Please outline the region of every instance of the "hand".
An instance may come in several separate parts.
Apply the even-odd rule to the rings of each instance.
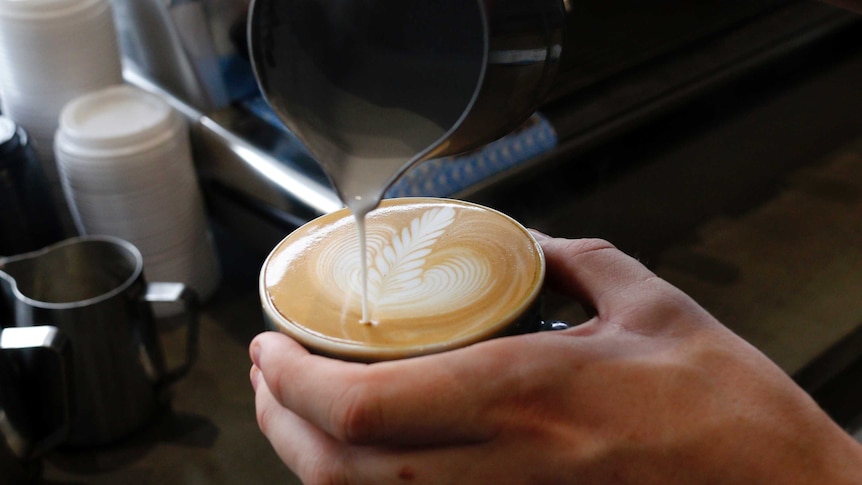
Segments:
[[[862,483],[862,448],[837,426],[786,375],[759,352],[729,331],[686,295],[604,241],[541,239],[548,265],[548,285],[596,311],[592,319],[572,329],[502,338],[431,356],[368,365],[342,362],[312,355],[286,336],[270,332],[259,335],[250,345],[258,422],[281,459],[307,484],[662,484],[727,484]]]

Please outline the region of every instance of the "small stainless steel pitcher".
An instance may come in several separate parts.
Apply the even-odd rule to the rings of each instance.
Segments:
[[[181,283],[146,283],[143,273],[143,259],[138,249],[126,240],[105,236],[84,236],[66,240],[41,250],[0,260],[0,290],[17,328],[51,324],[69,339],[72,355],[72,401],[74,410],[68,435],[63,444],[70,446],[87,446],[104,444],[117,440],[145,424],[158,407],[162,388],[185,375],[197,355],[197,300],[194,292]],[[151,304],[158,303],[182,304],[187,328],[186,362],[174,369],[168,370]]]

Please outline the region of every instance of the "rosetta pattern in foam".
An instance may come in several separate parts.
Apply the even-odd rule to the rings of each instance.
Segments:
[[[443,238],[455,219],[455,210],[450,207],[430,209],[410,221],[409,225],[401,228],[383,224],[369,225],[367,238],[369,271],[368,280],[370,317],[377,322],[387,319],[439,314],[442,307],[453,311],[468,305],[484,294],[491,285],[491,264],[478,250],[461,247],[446,248],[434,246]],[[330,246],[322,256],[318,268],[322,281],[328,281],[330,288],[361,295],[361,266],[355,239]]]

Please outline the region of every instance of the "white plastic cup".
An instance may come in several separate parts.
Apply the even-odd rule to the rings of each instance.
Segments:
[[[57,126],[57,116],[65,103],[84,93],[122,82],[121,58],[110,0],[0,0],[0,72],[5,73],[0,80],[0,93],[5,114],[16,121],[35,136],[46,138],[52,137]],[[43,151],[51,151],[50,147],[43,147]]]
[[[219,275],[218,260],[209,233],[203,201],[194,170],[188,130],[183,118],[162,97],[128,85],[116,85],[74,98],[62,110],[55,139],[55,152],[64,190],[79,230],[84,234],[104,234],[122,238],[137,246],[143,255],[145,269],[150,279],[185,282],[204,299],[212,293],[214,283],[198,275]]]
[[[58,116],[65,103],[79,95],[123,82],[121,56],[110,0],[0,0],[0,107],[5,115],[21,126],[31,135],[41,164],[51,186],[55,204],[59,206],[67,232],[73,232],[54,159],[53,138],[58,125]]]

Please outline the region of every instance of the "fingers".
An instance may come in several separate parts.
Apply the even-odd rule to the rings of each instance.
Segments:
[[[656,276],[640,263],[617,249],[608,242],[596,239],[578,239],[574,240],[551,238],[539,238],[546,258],[548,283],[558,291],[566,295],[591,304],[598,310],[602,303],[612,304],[620,292],[649,280]]]
[[[336,438],[355,444],[432,444],[455,440],[473,442],[480,441],[490,434],[482,417],[483,411],[493,404],[488,396],[504,384],[503,379],[494,379],[502,366],[511,365],[511,359],[492,352],[478,353],[469,348],[426,357],[370,365],[349,363],[312,355],[291,339],[281,334],[269,332],[257,336],[251,345],[252,358],[262,373],[268,388],[282,405]],[[494,383],[479,392],[471,388],[476,379]]]
[[[507,447],[498,444],[486,447],[475,443],[450,443],[445,446],[433,447],[416,446],[402,447],[374,446],[355,446],[350,443],[340,442],[279,403],[256,366],[252,366],[252,380],[256,394],[255,400],[259,426],[281,460],[305,483],[325,483],[382,485],[408,482],[427,483],[504,483],[520,473],[536,474],[531,468],[538,460],[533,448],[524,449],[524,443],[516,440]],[[505,452],[509,458],[501,461],[491,454]],[[491,462],[491,468],[479,465],[483,462]],[[478,470],[482,478],[471,477]]]
[[[680,290],[657,276],[637,260],[620,251],[608,242],[597,239],[578,239],[574,240],[554,238],[534,232],[544,251],[547,265],[547,280],[550,287],[590,308],[604,321],[616,319],[621,326],[643,333],[655,333],[662,330],[674,330],[674,324],[713,321],[704,310]]]
[[[256,366],[252,366],[251,378],[255,391],[255,402],[259,427],[270,442],[277,455],[292,471],[302,477],[310,477],[318,473],[317,469],[331,467],[338,458],[341,450],[340,445],[330,436],[313,426],[279,403],[272,393]],[[315,483],[312,479],[307,483]]]

